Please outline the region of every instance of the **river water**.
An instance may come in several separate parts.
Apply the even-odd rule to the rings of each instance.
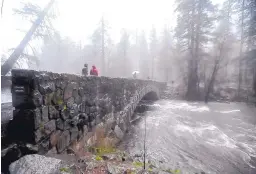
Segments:
[[[192,102],[172,100],[160,100],[150,105],[150,111],[146,111],[143,115],[136,114],[134,118],[140,118],[135,121],[131,130],[126,136],[120,147],[126,149],[131,155],[141,156],[143,152],[143,143],[145,132],[145,117],[146,119],[146,159],[159,166],[165,168],[174,169],[178,169],[183,173],[198,173],[203,172],[207,173],[234,174],[239,173],[252,174],[256,174],[256,109],[241,103],[212,103],[206,104],[198,102]]]

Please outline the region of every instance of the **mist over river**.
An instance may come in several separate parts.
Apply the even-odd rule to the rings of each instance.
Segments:
[[[256,174],[256,109],[241,103],[212,103],[206,104],[198,102],[192,102],[172,100],[159,100],[153,104],[149,104],[150,110],[142,114],[136,114],[134,118],[138,118],[134,123],[130,132],[126,136],[119,148],[125,149],[130,153],[139,156],[143,155],[143,144],[145,129],[145,123],[144,119],[146,118],[146,158],[157,165],[165,168],[176,169],[180,169],[182,173],[198,173],[202,172],[209,173],[221,173],[240,174],[238,173],[252,174]]]

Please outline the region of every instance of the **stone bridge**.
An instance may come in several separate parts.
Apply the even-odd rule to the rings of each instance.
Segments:
[[[42,72],[30,70],[12,70],[12,104],[15,109],[13,113],[13,118],[9,123],[6,129],[7,134],[4,138],[4,145],[2,142],[2,148],[15,144],[20,144],[36,153],[43,154],[52,149],[59,153],[65,150],[71,144],[84,138],[87,144],[92,145],[98,137],[93,136],[98,125],[104,128],[104,135],[110,139],[114,144],[119,141],[128,130],[130,125],[130,121],[136,107],[142,99],[149,100],[158,100],[166,85],[165,83],[146,80],[87,76],[82,76],[66,74],[59,74],[48,72]],[[87,136],[91,133],[91,136]]]

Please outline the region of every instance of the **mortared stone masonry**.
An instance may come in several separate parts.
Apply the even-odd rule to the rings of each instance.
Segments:
[[[60,74],[42,71],[26,70],[21,70],[17,69],[12,71],[12,103],[14,108],[13,118],[9,123],[7,129],[7,136],[5,144],[10,145],[17,144],[21,144],[25,147],[29,147],[37,153],[42,154],[46,153],[53,148],[59,153],[65,150],[72,142],[80,139],[85,136],[88,132],[93,131],[95,126],[100,124],[104,125],[108,130],[109,134],[114,134],[117,138],[121,139],[123,134],[129,129],[131,117],[136,107],[141,99],[158,99],[163,91],[166,85],[165,83],[147,80],[116,78],[88,76],[82,76],[67,74]]]

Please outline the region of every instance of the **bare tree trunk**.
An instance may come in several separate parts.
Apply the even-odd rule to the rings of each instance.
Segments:
[[[154,77],[154,54],[152,57],[152,68],[151,72],[152,70],[151,75],[151,79],[155,78]]]
[[[241,87],[242,79],[242,63],[243,49],[244,37],[243,39],[244,35],[244,25],[243,27],[244,23],[244,8],[245,0],[243,0],[242,3],[242,13],[241,26],[241,30],[240,43],[241,41],[240,46],[239,61],[239,72],[238,87],[238,96],[240,96]]]
[[[205,96],[205,103],[208,103],[210,93],[212,92],[214,85],[215,78],[217,73],[219,61],[215,61],[214,69],[210,79],[210,82],[209,82]]]
[[[4,0],[2,0],[1,9],[1,18],[3,13]]]
[[[102,31],[102,35],[101,33],[102,37],[102,69],[101,72],[102,70],[102,75],[105,75],[105,39],[104,41],[105,33],[105,28],[104,19],[102,15],[102,27],[101,25]]]
[[[196,56],[195,53],[195,29],[194,31],[195,24],[194,20],[195,14],[195,1],[191,2],[193,3],[192,15],[191,24],[191,58],[189,62],[188,81],[188,85],[186,97],[189,100],[195,100],[197,96],[197,62],[195,56]]]
[[[256,64],[253,69],[253,73],[254,71],[253,76],[253,84],[254,94],[256,97]]]
[[[39,15],[37,19],[33,24],[30,29],[25,36],[18,46],[16,47],[14,51],[6,61],[1,67],[2,70],[1,71],[2,75],[6,75],[11,69],[22,53],[24,49],[28,43],[31,39],[32,36],[38,27],[42,22],[44,19],[44,18],[52,5],[53,5],[54,1],[55,0],[51,0],[44,9]]]

